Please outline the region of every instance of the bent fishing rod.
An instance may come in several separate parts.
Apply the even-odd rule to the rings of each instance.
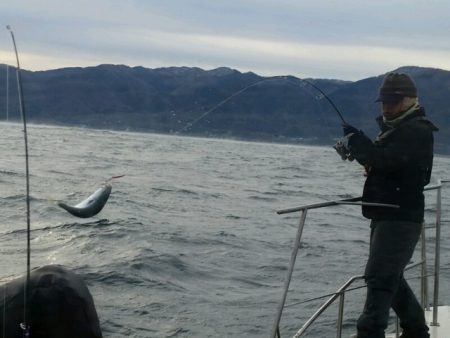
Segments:
[[[31,256],[30,237],[30,193],[29,170],[28,140],[27,133],[26,113],[23,94],[21,72],[19,58],[14,33],[11,27],[9,25],[5,27],[10,33],[15,53],[17,66],[16,71],[19,101],[19,108],[23,124],[23,128],[25,152],[26,187],[26,209],[27,231],[27,264],[26,281],[24,289],[24,313],[23,322],[19,325],[23,331],[23,337],[27,338],[30,337],[29,311],[30,277]]]
[[[175,133],[178,134],[187,130],[195,124],[217,109],[222,106],[233,98],[241,94],[251,88],[265,82],[269,81],[282,79],[295,86],[300,86],[298,83],[294,82],[294,79],[306,84],[310,86],[319,92],[330,104],[339,117],[342,122],[342,125],[347,125],[347,123],[343,117],[342,113],[339,110],[335,104],[325,92],[312,82],[305,79],[298,78],[290,76],[275,76],[261,79],[235,92],[227,97],[192,121],[187,123],[180,129]]]
[[[312,83],[312,82],[305,79],[297,79],[308,84],[312,87],[319,91],[323,96],[331,105],[338,115],[344,125],[348,123],[344,120],[343,116],[337,107],[331,99],[316,85]],[[288,80],[287,76],[286,79],[287,80]]]

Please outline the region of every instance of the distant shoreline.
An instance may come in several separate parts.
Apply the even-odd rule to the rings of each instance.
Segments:
[[[141,134],[149,134],[163,136],[185,137],[212,140],[219,140],[254,143],[261,143],[296,146],[320,147],[331,148],[335,143],[339,137],[327,140],[323,139],[318,139],[314,141],[310,140],[300,140],[297,138],[292,138],[282,137],[283,139],[273,137],[259,138],[229,137],[218,135],[212,135],[192,134],[186,133],[182,134],[174,133],[167,133],[155,131],[133,130],[129,130],[114,128],[103,128],[81,125],[72,125],[44,122],[28,121],[29,126],[51,127],[72,128],[105,131],[124,133]],[[442,157],[450,157],[450,147],[444,148],[447,151],[440,152],[435,148],[435,154]],[[20,128],[21,122],[16,120],[10,121],[1,120],[0,124],[16,124]]]

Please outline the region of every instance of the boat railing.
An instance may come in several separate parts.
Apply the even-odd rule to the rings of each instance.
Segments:
[[[362,197],[351,198],[313,204],[276,211],[278,215],[296,212],[301,212],[300,220],[288,269],[282,293],[282,296],[277,308],[276,316],[271,331],[271,338],[281,337],[279,327],[282,314],[285,304],[299,248],[308,210],[340,205],[362,205],[369,206],[398,208],[398,205],[362,202]],[[440,266],[440,249],[441,227],[441,202],[442,196],[441,191],[444,183],[450,182],[450,180],[438,180],[436,184],[425,187],[424,191],[436,190],[436,209],[435,228],[436,232],[435,239],[434,281],[433,302],[433,312],[431,325],[438,325],[439,284]],[[304,324],[293,337],[298,338],[302,336],[306,331],[324,311],[339,298],[337,320],[337,330],[336,337],[341,338],[343,322],[345,293],[349,290],[351,285],[356,281],[364,279],[364,276],[353,276],[346,282],[334,293],[327,300]],[[421,303],[429,311],[428,298],[428,283],[426,249],[425,224],[424,222],[421,237],[421,260],[408,266],[405,270],[408,270],[418,266],[421,266]],[[396,333],[397,338],[399,334],[399,327],[397,318]]]

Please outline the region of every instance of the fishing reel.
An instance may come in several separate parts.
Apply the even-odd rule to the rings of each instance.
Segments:
[[[351,154],[348,148],[348,138],[346,137],[339,139],[335,145],[333,147],[340,156],[343,161],[347,160],[352,161],[354,160],[354,158]]]

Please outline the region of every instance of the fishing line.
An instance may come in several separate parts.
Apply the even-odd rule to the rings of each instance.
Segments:
[[[6,121],[9,121],[9,65],[6,65]]]
[[[113,176],[107,180],[106,179],[106,183],[107,183],[113,180],[114,179],[116,179],[121,178],[125,176],[125,174],[123,174],[119,175]]]
[[[321,97],[325,98],[330,104],[339,117],[343,124],[347,124],[342,114],[334,103],[325,92],[316,85],[310,81],[303,79],[297,78],[290,76],[280,75],[282,76],[275,76],[261,79],[235,92],[205,112],[195,119],[193,121],[189,122],[176,132],[174,134],[178,134],[187,130],[211,113],[216,110],[235,97],[238,96],[249,89],[260,84],[268,81],[279,80],[284,80],[292,85],[302,87],[299,83],[294,82],[293,78],[294,79],[310,86],[316,90],[321,94]]]
[[[177,134],[185,131],[201,120],[212,112],[214,111],[229,101],[233,98],[239,95],[250,88],[259,84],[260,83],[270,80],[272,80],[272,78],[265,78],[267,79],[262,79],[255,82],[232,94],[204,113],[197,118],[190,122],[189,122],[183,127],[178,131],[175,133]]]
[[[28,324],[29,306],[28,302],[30,287],[30,259],[31,255],[30,240],[30,194],[29,171],[28,141],[27,134],[26,114],[22,86],[19,58],[15,39],[13,31],[9,25],[5,27],[10,33],[15,53],[17,65],[16,71],[19,100],[19,107],[23,124],[24,141],[25,151],[26,186],[26,207],[27,229],[27,263],[26,282],[24,288],[24,316],[23,321],[20,325],[25,337],[30,337],[30,325]]]

